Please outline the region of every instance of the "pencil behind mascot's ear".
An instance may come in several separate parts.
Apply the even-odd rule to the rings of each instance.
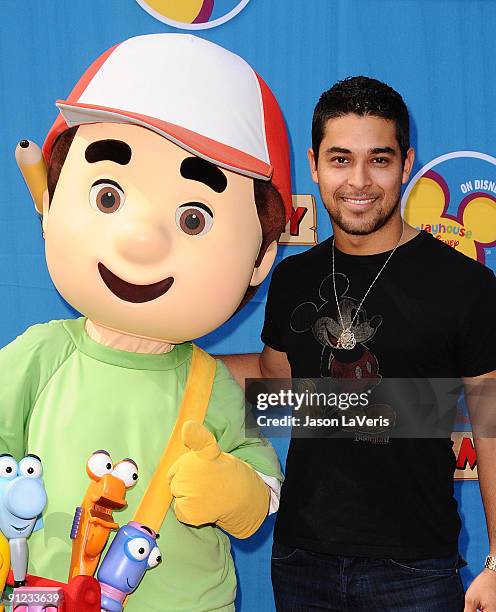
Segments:
[[[43,194],[47,187],[47,170],[41,149],[36,143],[26,139],[22,139],[18,144],[15,151],[15,158],[33,200],[37,213],[42,216],[43,200]]]

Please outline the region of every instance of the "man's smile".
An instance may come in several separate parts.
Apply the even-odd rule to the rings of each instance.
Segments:
[[[354,196],[355,195],[345,195],[343,194],[338,196],[344,203],[347,208],[353,211],[358,212],[362,212],[371,208],[375,203],[379,196],[375,194],[366,194]]]
[[[129,283],[120,278],[114,274],[99,261],[98,268],[102,279],[107,287],[119,298],[125,301],[136,303],[144,303],[155,299],[166,293],[172,285],[174,281],[174,277],[169,277],[158,282],[147,285],[137,285]]]

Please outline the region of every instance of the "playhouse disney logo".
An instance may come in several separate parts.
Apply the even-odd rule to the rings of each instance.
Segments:
[[[146,11],[157,19],[176,28],[192,30],[202,30],[218,26],[225,23],[233,18],[245,8],[250,0],[137,0],[138,4]]]
[[[426,164],[412,179],[402,198],[402,207],[405,220],[410,224],[431,234],[462,253],[483,263],[492,253],[490,247],[496,245],[496,158],[483,153],[471,151],[458,151],[443,155]]]

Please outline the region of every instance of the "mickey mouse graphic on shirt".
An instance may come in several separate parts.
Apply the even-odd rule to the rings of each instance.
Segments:
[[[336,273],[334,277],[341,318],[339,314],[334,293],[332,274],[324,278],[319,288],[319,297],[322,303],[304,302],[294,309],[290,318],[290,328],[296,333],[311,332],[313,336],[322,346],[320,374],[322,378],[329,378],[343,391],[358,393],[369,392],[383,380],[379,370],[379,363],[376,357],[365,343],[372,339],[382,322],[382,315],[369,316],[356,299],[348,295],[349,279],[345,274]],[[360,427],[355,430],[358,439],[374,442],[388,442],[386,437],[378,435],[382,429],[374,427]],[[337,342],[342,330],[348,328],[352,331],[357,344],[350,350],[341,348]],[[389,406],[381,405],[368,405],[366,412],[370,417],[386,413],[394,422],[394,410]],[[363,408],[349,409],[348,414],[365,414]]]
[[[319,288],[319,296],[322,301],[321,305],[310,302],[306,302],[295,308],[291,316],[290,325],[292,330],[297,333],[311,331],[314,337],[323,347],[321,357],[321,376],[336,379],[349,379],[358,382],[363,380],[359,390],[364,391],[380,382],[379,364],[377,358],[364,343],[371,339],[382,322],[380,314],[369,317],[363,306],[357,311],[359,305],[357,300],[347,294],[349,287],[349,280],[345,274],[335,273],[336,288],[342,320],[342,325],[335,303],[332,275],[324,278]],[[343,328],[351,328],[357,344],[351,350],[340,348],[337,343]],[[359,389],[355,384],[354,389]]]

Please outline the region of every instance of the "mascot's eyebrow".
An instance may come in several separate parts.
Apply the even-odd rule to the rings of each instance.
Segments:
[[[40,461],[41,463],[41,460],[39,456],[35,454],[29,453],[25,456],[27,457],[31,457],[36,459]]]
[[[131,148],[128,144],[119,140],[108,139],[104,140],[99,140],[92,143],[86,148],[85,157],[88,163],[94,163],[105,160],[112,161],[121,165],[127,165],[131,158],[132,153]]]
[[[187,157],[181,162],[180,172],[182,177],[188,179],[198,181],[205,184],[213,190],[218,193],[225,191],[227,184],[227,177],[217,166],[199,157]]]

